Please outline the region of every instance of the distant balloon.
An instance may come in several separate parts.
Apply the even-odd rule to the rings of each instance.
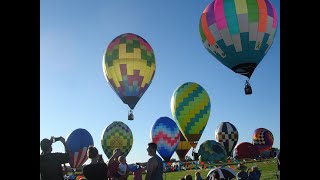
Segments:
[[[122,149],[121,150],[124,156],[128,155],[132,147],[133,141],[133,136],[131,131],[129,127],[124,123],[120,121],[114,121],[104,129],[104,130],[101,137],[101,142],[102,148],[104,152],[109,159],[113,154],[113,150],[116,148]]]
[[[253,143],[253,145],[255,145],[261,154],[264,151],[271,149],[274,141],[273,134],[268,130],[264,128],[260,128],[256,129],[252,137]]]
[[[246,142],[242,142],[240,143],[235,147],[234,151],[235,156],[234,157],[239,159],[250,158],[256,158],[259,154],[260,156],[260,153],[257,148],[257,147],[252,144],[253,143]]]
[[[194,149],[195,148],[203,132],[208,120],[210,115],[210,111],[211,107],[209,95],[208,94],[203,87],[196,83],[191,82],[187,82],[178,87],[174,92],[171,101],[171,111],[174,118],[181,132],[185,138],[191,145]]]
[[[227,157],[227,154],[223,145],[222,144],[217,142],[213,140],[207,140],[201,144],[198,152],[201,157],[201,161],[225,161]]]
[[[190,143],[186,140],[180,130],[179,129],[180,135],[180,141],[175,151],[178,156],[180,161],[185,161],[185,157],[188,152],[189,151],[191,147]]]
[[[155,122],[151,129],[150,134],[152,142],[153,142],[157,144],[157,151],[166,162],[169,162],[171,157],[175,151],[178,144],[179,144],[180,138],[180,132],[178,127],[174,121],[171,118],[167,117],[162,117],[155,121]]]
[[[204,10],[200,19],[199,30],[202,42],[208,52],[224,65],[236,73],[246,76],[249,79],[258,65],[271,47],[277,30],[277,17],[275,9],[269,0],[243,0],[239,1],[231,0],[214,0]]]
[[[221,122],[215,132],[215,137],[218,142],[222,143],[223,147],[224,146],[228,156],[232,156],[232,151],[236,145],[238,141],[238,132],[234,125],[229,122]]]
[[[111,42],[108,46],[103,57],[103,71],[106,79],[110,85],[122,101],[129,106],[132,111],[138,102],[150,85],[154,76],[156,68],[155,57],[153,50],[147,41],[141,37],[135,34],[131,33],[126,33],[118,36],[114,39]],[[132,119],[128,119],[133,121],[133,116]]]
[[[89,146],[93,146],[95,144],[91,135],[86,129],[79,128],[77,129],[76,129],[67,137],[66,144],[69,150],[70,156],[71,156],[69,162],[70,166],[73,168],[77,168],[83,165],[87,160],[88,159],[87,154],[87,150]]]

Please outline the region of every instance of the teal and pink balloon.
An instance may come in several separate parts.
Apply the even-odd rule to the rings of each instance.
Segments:
[[[227,157],[227,154],[224,147],[221,143],[217,142],[214,140],[207,140],[201,144],[198,151],[199,156],[201,156],[201,161],[215,161],[213,162],[220,161],[225,161]]]
[[[205,48],[219,61],[228,68],[237,73],[250,78],[256,68],[271,47],[277,30],[277,19],[276,10],[269,0],[215,0],[206,7],[201,16],[199,26],[200,37]]]
[[[255,130],[253,136],[252,135],[253,145],[255,145],[256,146],[260,153],[261,153],[267,150],[271,149],[274,141],[273,134],[268,130],[264,128],[259,128]]]
[[[88,159],[87,154],[87,150],[89,147],[94,145],[94,143],[93,139],[91,135],[86,129],[79,128],[75,130],[67,137],[66,144],[69,150],[70,158],[69,163],[72,168],[77,168],[83,165],[87,160]]]
[[[180,131],[177,125],[171,118],[167,117],[160,117],[160,118],[156,120],[152,127],[150,133],[151,141],[157,144],[157,151],[163,159],[167,162],[169,162],[178,145],[180,141]]]
[[[101,141],[102,148],[104,152],[109,159],[113,154],[113,150],[116,148],[122,149],[121,150],[124,156],[128,155],[132,147],[133,143],[133,135],[130,128],[124,123],[120,121],[114,121],[104,129],[102,134]]]
[[[216,140],[224,146],[228,156],[232,156],[232,152],[238,141],[238,132],[234,125],[229,122],[221,122],[215,132],[215,136]]]

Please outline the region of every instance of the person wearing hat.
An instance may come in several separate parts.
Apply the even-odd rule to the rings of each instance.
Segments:
[[[237,165],[237,169],[240,170],[237,174],[236,177],[238,180],[247,180],[248,178],[248,173],[246,171],[247,167],[242,163],[240,163]]]
[[[40,144],[42,152],[40,156],[40,168],[41,180],[63,180],[63,172],[61,164],[68,163],[70,157],[69,155],[69,151],[64,138],[62,137],[57,138],[51,137],[50,140],[46,138],[43,139]],[[52,143],[55,139],[57,142],[57,140],[62,142],[65,148],[65,153],[52,153]]]

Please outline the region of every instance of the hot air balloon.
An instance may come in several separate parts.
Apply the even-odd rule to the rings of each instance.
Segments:
[[[124,123],[120,121],[114,121],[104,129],[101,138],[101,142],[102,148],[104,152],[109,159],[113,154],[113,150],[116,148],[122,149],[121,150],[124,156],[128,155],[132,147],[133,141],[133,136],[131,131],[129,127]]]
[[[246,142],[242,142],[240,143],[236,146],[234,152],[235,150],[235,158],[241,159],[248,158],[256,158],[259,154],[260,156],[260,153],[257,148],[257,147],[252,144],[253,143]]]
[[[111,41],[106,50],[103,57],[103,61],[102,65],[104,74],[107,81],[108,81],[112,88],[124,103],[127,104],[130,108],[128,120],[134,120],[132,112],[138,102],[150,85],[154,76],[156,68],[155,60],[155,56],[153,50],[147,41],[141,37],[135,34],[131,33],[126,33],[120,35]]]
[[[260,153],[262,153],[264,151],[271,149],[274,141],[273,134],[268,130],[264,128],[259,128],[255,130],[253,136],[252,135],[253,145],[255,145],[256,146]]]
[[[203,87],[196,83],[191,82],[187,82],[178,87],[174,92],[171,101],[171,111],[174,118],[181,132],[185,138],[190,144],[194,148],[195,148],[203,132],[209,118],[210,114],[210,107],[211,109],[210,99],[208,94]]]
[[[207,140],[201,144],[198,152],[201,157],[201,161],[225,161],[227,157],[227,155],[224,146],[220,143],[217,142],[213,140]]]
[[[221,122],[215,132],[215,137],[218,142],[219,142],[224,146],[228,156],[232,156],[232,151],[236,145],[238,141],[238,132],[234,125],[229,122]]]
[[[191,146],[189,142],[185,139],[180,130],[179,129],[180,135],[180,140],[178,145],[175,151],[178,156],[180,161],[185,161],[185,157],[189,150],[190,150]]]
[[[76,129],[67,137],[66,144],[69,149],[70,158],[69,163],[72,168],[78,168],[84,164],[87,160],[88,159],[87,154],[87,150],[89,147],[94,145],[94,143],[93,139],[91,135],[86,129],[85,129],[80,128]]]
[[[248,78],[246,81],[245,94],[251,94],[252,90],[250,84],[248,82],[255,69],[269,50],[273,42],[277,28],[277,17],[275,9],[269,0],[215,0],[206,7],[201,16],[199,26],[199,30],[202,42],[206,49],[219,61],[228,68],[235,72]]]
[[[171,157],[175,151],[177,146],[178,146],[180,139],[180,132],[178,127],[174,121],[171,118],[167,117],[160,117],[160,118],[156,120],[151,129],[150,134],[151,141],[157,144],[157,151],[163,159],[167,162],[169,162]]]

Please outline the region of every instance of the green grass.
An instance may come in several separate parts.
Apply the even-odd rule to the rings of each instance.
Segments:
[[[247,161],[245,165],[249,168],[250,168],[255,165],[258,166],[261,171],[261,180],[275,180],[276,178],[277,167],[275,159],[271,158],[272,159],[267,159],[259,161],[255,161],[251,160]],[[194,180],[196,170],[185,170],[187,171],[182,170],[182,171],[169,172],[164,174],[163,177],[164,180],[178,180],[182,177],[183,177],[187,174],[193,175],[192,176]],[[205,169],[207,170],[198,170],[203,178],[205,178],[210,169]],[[225,163],[226,166],[230,165],[236,172],[240,172],[236,168],[237,163]],[[128,179],[129,180],[133,180],[133,175],[130,175]],[[215,164],[217,167],[222,164]],[[143,179],[145,178],[145,174],[143,174]]]

